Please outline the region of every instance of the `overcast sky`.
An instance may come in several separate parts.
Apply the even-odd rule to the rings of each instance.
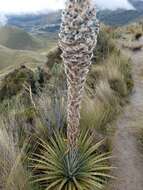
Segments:
[[[35,12],[43,10],[55,10],[60,9],[64,7],[64,4],[65,0],[0,0],[0,13],[13,13],[30,12]],[[129,9],[133,7],[128,3],[128,1],[126,0],[94,0],[98,6],[105,8],[113,9],[120,8],[124,8]]]

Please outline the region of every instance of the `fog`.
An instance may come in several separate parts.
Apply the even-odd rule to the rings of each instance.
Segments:
[[[0,14],[3,13],[27,13],[40,11],[49,10],[56,10],[64,8],[65,0],[24,0],[0,0]],[[98,7],[103,8],[113,9],[122,8],[127,9],[131,9],[133,8],[131,4],[126,0],[93,0],[91,1],[95,1]]]
[[[126,0],[95,0],[97,5],[101,8],[107,9],[111,9],[114,10],[119,8],[130,9],[134,9],[134,7]]]
[[[7,18],[4,14],[0,14],[0,26],[4,26],[7,22]]]

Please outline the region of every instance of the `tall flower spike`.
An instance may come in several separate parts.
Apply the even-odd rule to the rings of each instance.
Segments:
[[[98,22],[96,18],[96,11],[89,0],[67,0],[65,10],[63,11],[62,18],[61,30],[59,35],[60,39],[59,41],[59,45],[62,51],[62,57],[64,62],[66,77],[67,75],[68,94],[67,117],[67,134],[68,142],[71,149],[77,146],[77,141],[79,133],[80,109],[81,102],[84,90],[84,87],[88,71],[89,71],[89,67],[91,63],[92,54],[97,42],[97,35],[99,30],[99,26]]]

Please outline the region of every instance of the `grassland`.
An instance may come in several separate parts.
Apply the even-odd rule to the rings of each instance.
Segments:
[[[7,48],[3,46],[0,46],[0,70],[4,69],[8,67],[16,67],[24,64],[29,66],[31,65],[33,67],[37,65],[40,65],[46,61],[46,56],[41,53],[36,52],[32,51],[24,50],[15,50]]]
[[[25,49],[28,50],[37,49],[42,47],[42,43],[37,39],[32,36],[23,30],[21,29],[7,26],[5,27],[0,27],[0,44],[4,46],[12,49],[25,50]]]
[[[12,27],[1,27],[0,30],[0,78],[1,78],[16,68],[20,67],[21,65],[25,65],[33,69],[37,67],[38,66],[44,65],[47,60],[47,55],[50,48],[54,47],[57,42],[57,34],[49,33],[45,36],[39,36],[32,35],[20,29]]]
[[[68,171],[67,167],[72,166],[69,152],[66,148],[66,108],[66,98],[67,86],[61,57],[61,52],[57,46],[49,52],[45,66],[42,71],[40,67],[33,71],[29,68],[18,67],[6,75],[1,82],[0,97],[0,114],[1,120],[0,135],[0,147],[2,153],[0,157],[1,163],[5,162],[6,172],[2,168],[1,172],[3,173],[1,183],[3,187],[7,190],[21,190],[27,189],[30,190],[45,189],[45,185],[49,186],[49,179],[53,178],[45,167],[39,162],[45,163],[45,159],[50,160],[53,166],[61,167],[65,170],[59,170],[52,166],[52,170],[60,173]],[[93,62],[86,82],[84,98],[81,111],[81,129],[88,131],[83,139],[82,134],[79,143],[81,154],[81,158],[85,164],[85,154],[83,150],[89,151],[89,144],[95,144],[91,149],[96,153],[94,157],[98,159],[98,154],[103,153],[103,160],[107,160],[99,166],[98,170],[104,170],[104,177],[96,178],[102,183],[97,183],[101,188],[103,183],[107,181],[108,172],[106,170],[110,169],[108,160],[108,156],[104,158],[111,149],[111,138],[114,134],[115,127],[113,122],[121,111],[123,107],[127,102],[128,96],[132,90],[133,84],[131,73],[131,63],[129,58],[124,56],[114,44],[113,33],[109,33],[109,28],[103,27],[98,39],[98,44],[93,57]],[[29,182],[31,174],[36,180],[33,187]],[[91,150],[91,156],[88,157],[87,167],[91,164],[90,161],[94,154]],[[77,158],[77,163],[79,174],[84,168],[80,167],[80,163]],[[53,131],[58,131],[64,137],[54,136]],[[37,177],[44,176],[44,185]],[[89,179],[90,173],[87,172],[87,177],[84,183]],[[6,154],[10,154],[10,158],[4,159]],[[97,144],[96,142],[105,139],[104,142]],[[61,158],[65,159],[65,162],[60,162]],[[85,138],[89,143],[83,143]],[[21,59],[17,59],[18,66]],[[55,152],[49,150],[57,148]],[[36,60],[37,65],[40,65],[40,62]],[[46,166],[51,167],[47,161]],[[66,166],[61,165],[67,162]],[[17,50],[8,50],[12,52]],[[26,157],[31,159],[22,159]],[[23,180],[25,184],[22,187]],[[37,165],[33,166],[36,161]],[[41,56],[42,61],[44,55]],[[48,158],[43,157],[47,155]],[[7,147],[6,151],[3,150]],[[13,150],[12,153],[9,149]],[[45,74],[47,78],[45,79]],[[23,160],[25,161],[23,165]],[[13,165],[15,166],[13,170]]]

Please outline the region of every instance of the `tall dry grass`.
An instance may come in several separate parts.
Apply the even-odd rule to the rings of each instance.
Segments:
[[[1,118],[0,127],[0,189],[5,190],[32,190],[32,188],[30,182],[30,175],[27,171],[24,165],[24,161],[26,158],[25,151],[27,144],[26,140],[20,148],[18,145],[18,141],[16,137],[17,136],[18,136],[16,129],[11,128],[7,124],[7,122],[6,118]]]
[[[129,94],[133,86],[133,82],[131,74],[131,64],[129,59],[120,54],[120,52],[115,52],[106,59],[101,63],[92,66],[87,83],[86,88],[86,92],[82,107],[81,114],[81,127],[86,127],[92,129],[94,129],[101,134],[106,137],[108,134],[108,127],[110,127],[110,124],[122,110],[122,107],[126,102],[127,95]]]

